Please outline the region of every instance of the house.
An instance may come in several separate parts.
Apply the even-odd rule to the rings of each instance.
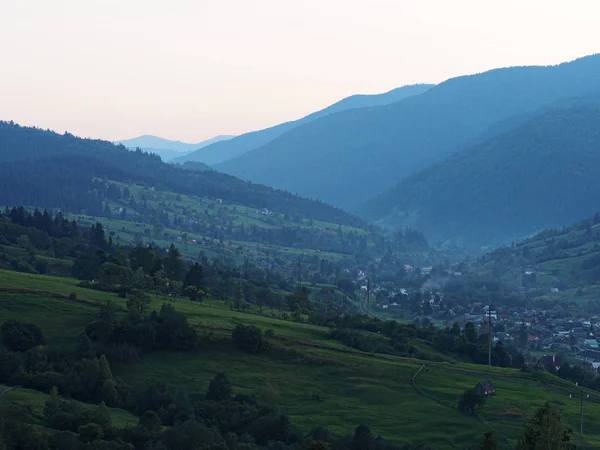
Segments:
[[[562,363],[562,359],[560,355],[545,355],[538,360],[536,366],[538,368],[553,373],[558,371]]]
[[[584,349],[598,350],[599,346],[598,341],[594,338],[590,338],[588,339],[582,339],[581,342],[581,346]]]
[[[494,386],[491,381],[487,380],[489,381],[484,381],[479,383],[475,386],[474,391],[478,393],[479,395],[484,396],[490,395],[495,393],[495,389]]]
[[[494,342],[502,341],[504,343],[508,343],[511,339],[511,335],[505,332],[498,332],[494,334],[494,339],[493,337]]]
[[[600,351],[586,350],[576,354],[576,358],[589,364],[595,369],[598,369],[600,366]]]

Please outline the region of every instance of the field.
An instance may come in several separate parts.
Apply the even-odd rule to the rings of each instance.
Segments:
[[[199,352],[192,354],[165,352],[146,355],[136,364],[112,366],[114,374],[134,381],[159,379],[186,389],[192,399],[202,396],[216,372],[227,372],[236,391],[255,395],[260,402],[274,406],[289,415],[293,423],[306,432],[320,424],[339,434],[348,434],[360,423],[368,424],[374,432],[398,443],[410,442],[427,444],[436,449],[460,449],[479,440],[485,431],[494,431],[501,440],[501,448],[510,448],[522,433],[524,421],[544,402],[549,401],[563,410],[563,420],[575,430],[579,430],[579,391],[572,384],[544,373],[523,373],[517,370],[493,368],[490,374],[485,366],[443,363],[365,353],[349,349],[329,339],[327,329],[268,316],[231,311],[227,306],[216,302],[200,304],[177,300],[175,307],[186,314],[191,322],[203,332],[212,333],[212,339]],[[41,326],[51,344],[66,345],[83,331],[101,302],[110,299],[122,303],[115,295],[75,287],[75,280],[26,275],[0,270],[0,288],[20,288],[20,292],[3,292],[0,296],[0,317],[34,322]],[[229,337],[231,329],[238,323],[252,323],[264,330],[271,329],[275,332],[275,349],[265,355],[250,355],[235,349]],[[460,414],[455,407],[461,392],[489,378],[496,385],[496,395],[489,398],[480,412],[480,418]],[[585,391],[584,412],[584,438],[589,447],[600,446],[600,426],[594,420],[600,413],[600,394]],[[77,292],[77,300],[68,300],[69,292]],[[162,300],[155,299],[152,308],[158,308]],[[39,406],[42,397],[30,399]],[[28,393],[33,396],[44,394]]]
[[[81,215],[68,215],[83,224],[101,223],[122,242],[130,242],[141,239],[153,241],[160,246],[167,247],[173,242],[185,257],[196,258],[201,250],[208,257],[232,258],[240,265],[246,256],[253,260],[280,257],[286,260],[296,259],[301,256],[306,257],[317,257],[330,261],[339,261],[350,256],[340,253],[322,252],[315,249],[291,246],[287,247],[240,240],[229,240],[223,246],[216,237],[172,228],[158,228],[144,223],[126,201],[109,203],[114,217],[97,217]],[[234,227],[244,226],[248,229],[254,226],[261,229],[300,228],[323,231],[335,234],[339,228],[337,224],[303,218],[293,218],[267,210],[257,210],[243,205],[223,203],[220,199],[199,198],[137,185],[127,185],[123,183],[111,182],[121,188],[127,187],[133,199],[138,202],[145,202],[149,207],[166,212],[172,221],[178,216],[185,217],[187,221],[199,222],[207,220],[220,226],[227,224]],[[344,226],[340,229],[345,232],[351,232],[358,236],[368,234],[364,229]],[[193,240],[197,242],[193,244],[185,244]],[[127,216],[123,216],[123,210]]]
[[[39,420],[42,418],[44,405],[50,395],[38,391],[20,388],[7,391],[3,398],[3,401],[25,406],[32,408],[34,417]],[[129,425],[133,426],[138,423],[139,418],[124,410],[113,408],[109,408],[113,426],[117,428],[124,428]],[[78,402],[74,402],[84,408],[95,408],[96,406]],[[0,384],[0,392],[4,391],[8,387]]]

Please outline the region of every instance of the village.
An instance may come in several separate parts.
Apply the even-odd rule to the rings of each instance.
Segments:
[[[374,307],[370,310],[377,316],[413,323],[418,326],[450,327],[457,322],[462,329],[468,322],[473,323],[480,335],[488,334],[492,329],[492,342],[515,347],[526,355],[531,366],[556,373],[565,362],[576,365],[600,377],[600,316],[589,313],[571,311],[560,305],[555,305],[549,310],[537,305],[526,307],[522,306],[485,304],[487,302],[474,302],[466,305],[446,300],[444,289],[440,287],[414,291],[407,287],[399,287],[394,283],[382,283],[371,287],[370,295],[375,298]],[[363,294],[367,291],[366,274],[362,271],[358,271],[357,280]],[[432,267],[423,267],[418,272],[420,277],[426,277],[431,273]],[[445,274],[459,278],[463,273],[448,269]],[[408,265],[404,267],[408,271],[416,270]],[[427,287],[427,281],[422,287]]]

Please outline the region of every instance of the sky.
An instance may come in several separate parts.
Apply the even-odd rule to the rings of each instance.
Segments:
[[[600,14],[600,0],[504,0],[500,1],[450,0],[169,0],[0,0],[0,119],[62,132],[67,131],[80,136],[117,140],[147,134],[194,143],[221,134],[239,134],[301,117],[350,95],[360,93],[381,93],[403,85],[418,83],[438,83],[452,77],[507,66],[556,64],[600,51],[600,34],[597,25]]]

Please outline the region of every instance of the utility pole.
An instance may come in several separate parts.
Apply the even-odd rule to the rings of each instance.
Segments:
[[[584,379],[582,374],[581,389],[580,410],[580,438],[582,442],[583,440],[583,409],[584,389],[583,383]]]
[[[492,342],[492,338],[491,317],[491,306],[492,305],[488,306],[488,369],[491,373],[491,358]]]
[[[369,314],[370,294],[370,279],[367,279],[367,283],[366,302],[366,311],[367,317]]]

